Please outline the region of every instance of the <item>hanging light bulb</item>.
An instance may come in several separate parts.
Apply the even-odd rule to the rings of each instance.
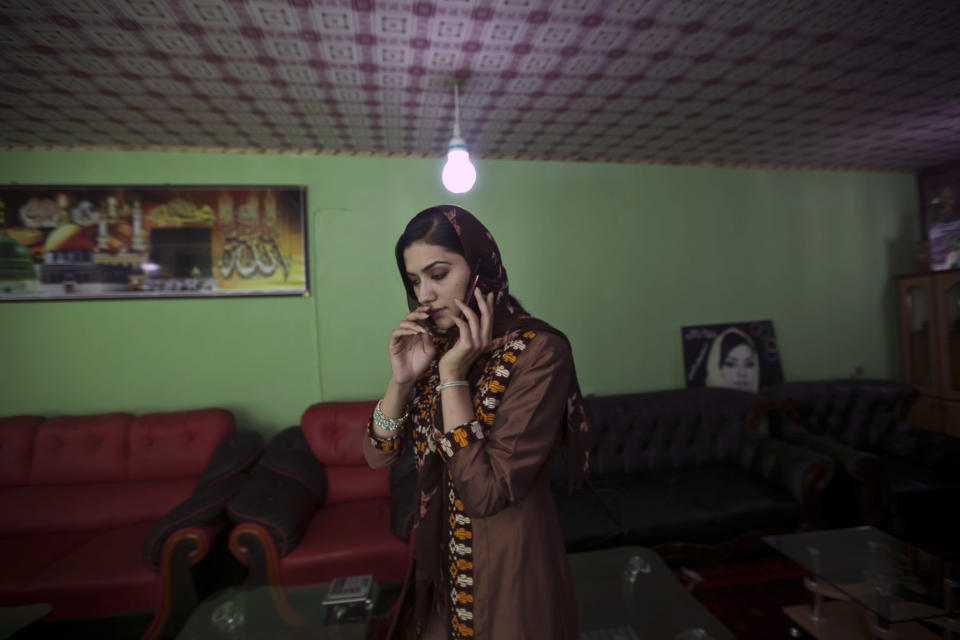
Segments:
[[[469,154],[464,140],[461,136],[459,116],[458,88],[455,83],[455,117],[453,135],[448,146],[447,160],[442,171],[442,182],[448,191],[459,194],[468,192],[473,186],[476,180],[476,169],[470,161]]]

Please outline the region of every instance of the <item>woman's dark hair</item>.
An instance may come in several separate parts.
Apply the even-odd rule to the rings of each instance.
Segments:
[[[404,251],[413,243],[420,241],[439,246],[459,255],[464,255],[462,244],[453,226],[449,224],[442,224],[446,221],[440,207],[434,207],[425,210],[416,215],[408,224],[396,244],[395,253],[398,267],[402,277],[406,270],[403,255]]]
[[[756,354],[756,350],[753,344],[743,335],[737,332],[733,331],[725,335],[721,343],[720,356],[720,366],[722,367],[730,351],[741,344],[745,344]]]
[[[414,243],[419,241],[442,247],[447,250],[460,255],[466,257],[461,241],[453,225],[448,222],[441,207],[432,207],[418,213],[406,226],[395,247],[395,257],[400,274],[409,297],[415,300],[412,284],[406,276],[405,260],[403,255],[405,250]],[[493,278],[495,274],[486,260],[480,260],[480,272],[481,278]],[[521,304],[514,296],[510,295],[509,299],[514,306],[522,308]]]

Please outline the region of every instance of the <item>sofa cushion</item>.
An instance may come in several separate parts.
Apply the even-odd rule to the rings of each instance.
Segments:
[[[711,511],[694,501],[686,499],[684,492],[692,483],[690,472],[656,472],[602,479],[594,483],[594,489],[604,508],[611,513],[623,532],[622,544],[638,544],[647,545],[667,541],[700,539],[701,530],[711,521]],[[700,474],[702,470],[693,473]]]
[[[568,551],[579,551],[605,548],[620,545],[626,536],[622,526],[605,507],[597,493],[605,489],[601,486],[586,485],[570,493],[566,479],[553,482],[551,486],[565,545]]]
[[[39,571],[14,597],[18,602],[50,602],[54,607],[49,619],[76,618],[111,615],[124,612],[153,609],[160,600],[160,576],[146,567],[142,561],[142,545],[153,523],[140,523],[110,530],[94,536],[69,553]]]
[[[590,476],[595,479],[606,476],[616,476],[640,472],[701,466],[730,462],[735,459],[743,430],[757,401],[755,394],[727,389],[709,388],[692,388],[648,393],[586,398],[585,407],[591,426]]]
[[[239,429],[232,432],[217,446],[196,483],[196,489],[201,490],[251,468],[263,453],[263,436],[257,432],[245,429]]]
[[[254,468],[249,482],[227,502],[228,517],[235,523],[253,522],[266,529],[274,540],[279,555],[283,556],[295,549],[309,525],[310,519],[318,505],[318,499],[309,486],[296,476],[278,471],[261,463]]]
[[[859,441],[869,436],[870,425],[879,412],[899,412],[912,392],[911,388],[900,383],[881,380],[840,379],[823,381],[784,383],[767,387],[761,393],[783,411],[790,420],[801,424],[813,433],[824,435],[832,435],[852,446],[860,446]]]
[[[0,538],[0,548],[2,555],[3,569],[0,573],[0,603],[8,604],[14,595],[19,593],[40,572],[50,565],[72,552],[97,535],[97,532],[60,532],[56,533],[35,533],[16,535],[7,535]]]
[[[367,423],[377,402],[369,401],[361,402],[325,402],[312,405],[301,416],[301,426],[304,436],[318,459],[327,467],[334,466],[365,465],[366,461],[362,452],[362,440],[365,436]]]
[[[375,406],[375,401],[357,402],[327,402],[314,404],[305,411],[301,419],[301,430],[313,453],[326,469],[328,491],[325,504],[332,504],[390,496],[389,469],[371,470],[362,453],[362,442],[366,435],[366,426]]]
[[[145,414],[134,418],[129,425],[128,480],[158,480],[199,477],[221,441],[234,430],[234,421],[231,413],[223,409],[208,409]]]
[[[116,482],[126,480],[127,430],[133,415],[121,413],[84,416],[61,416],[49,419],[36,427],[31,468],[28,480],[31,485],[48,485]]]
[[[711,509],[711,521],[708,527],[708,537],[715,539],[728,539],[747,531],[766,529],[794,529],[801,525],[804,516],[802,505],[785,490],[777,488],[761,477],[732,467],[716,467],[703,470],[689,482],[689,496],[695,503]]]
[[[649,545],[680,540],[695,542],[720,542],[750,530],[796,527],[802,520],[802,507],[788,493],[773,488],[759,477],[731,466],[715,466],[703,468],[667,471],[604,479],[594,487],[604,506],[622,526],[625,532],[625,544]]]
[[[154,523],[152,528],[144,543],[143,559],[148,566],[155,567],[159,565],[164,544],[171,535],[180,529],[187,527],[202,527],[216,524],[223,521],[228,499],[238,492],[248,482],[248,476],[238,473],[208,487],[196,491]]]
[[[154,522],[191,494],[193,489],[193,479],[165,481],[71,485],[59,486],[33,486],[0,488],[0,534],[19,534],[70,531],[93,531],[140,522]]]
[[[360,500],[363,501],[390,496],[389,479],[389,468],[375,470],[366,465],[356,466],[326,467],[326,473],[328,480],[328,487],[325,505],[329,505]]]
[[[372,573],[376,581],[400,581],[405,577],[409,559],[408,546],[392,534],[390,523],[390,498],[385,497],[373,499],[328,505],[316,511],[300,544],[280,562],[283,584],[304,584],[327,581],[338,576]]]
[[[39,416],[24,415],[0,418],[0,487],[14,486],[26,484],[28,480],[36,427],[45,419]]]
[[[307,487],[317,501],[323,501],[327,492],[327,475],[323,464],[317,459],[303,435],[302,428],[290,427],[275,435],[269,443],[260,464],[277,473],[295,479]]]

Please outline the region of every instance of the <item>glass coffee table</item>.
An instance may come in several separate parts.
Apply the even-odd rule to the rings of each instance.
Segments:
[[[640,546],[568,554],[580,616],[581,640],[735,640],[735,636],[685,589],[665,562],[652,550]],[[215,594],[200,604],[177,636],[177,640],[256,640],[269,638],[329,640],[362,640],[383,637],[389,625],[389,610],[399,596],[401,584],[376,585],[366,601],[349,605],[323,605],[329,584],[294,587],[231,588]]]
[[[38,603],[29,605],[15,606],[0,606],[0,640],[4,640],[13,635],[21,629],[28,626],[33,623],[38,621],[52,611],[52,606],[47,603]]]
[[[255,640],[272,638],[326,640],[366,640],[371,632],[371,626],[382,627],[384,633],[388,624],[387,611],[399,594],[400,584],[374,585],[367,598],[361,602],[323,605],[330,584],[322,584],[289,587],[269,586],[250,588],[234,587],[215,594],[200,604],[177,636],[177,640]]]
[[[764,537],[764,541],[810,572],[811,576],[805,579],[805,585],[812,594],[812,603],[784,607],[785,614],[814,637],[823,640],[855,638],[952,638],[960,629],[957,569],[949,563],[872,527],[857,527]],[[940,627],[944,635],[932,631],[927,625]]]
[[[654,551],[645,547],[629,546],[568,554],[572,579],[579,609],[581,640],[735,640],[735,636],[686,590],[663,559]]]

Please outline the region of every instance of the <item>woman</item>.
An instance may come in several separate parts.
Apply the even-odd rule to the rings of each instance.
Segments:
[[[715,338],[708,353],[706,387],[727,387],[756,393],[758,389],[759,375],[759,366],[757,352],[752,339],[744,332],[735,328],[729,328]]]
[[[397,463],[405,449],[412,446],[418,472],[418,506],[415,512],[414,559],[391,634],[393,638],[578,639],[577,613],[563,541],[550,489],[551,464],[561,447],[565,448],[572,487],[581,481],[586,469],[587,427],[569,345],[561,333],[527,314],[510,294],[498,247],[485,227],[465,209],[447,205],[424,210],[410,221],[396,246],[396,258],[411,310],[390,335],[391,378],[368,426],[363,450],[370,466],[380,468]],[[463,300],[478,270],[473,305]]]

